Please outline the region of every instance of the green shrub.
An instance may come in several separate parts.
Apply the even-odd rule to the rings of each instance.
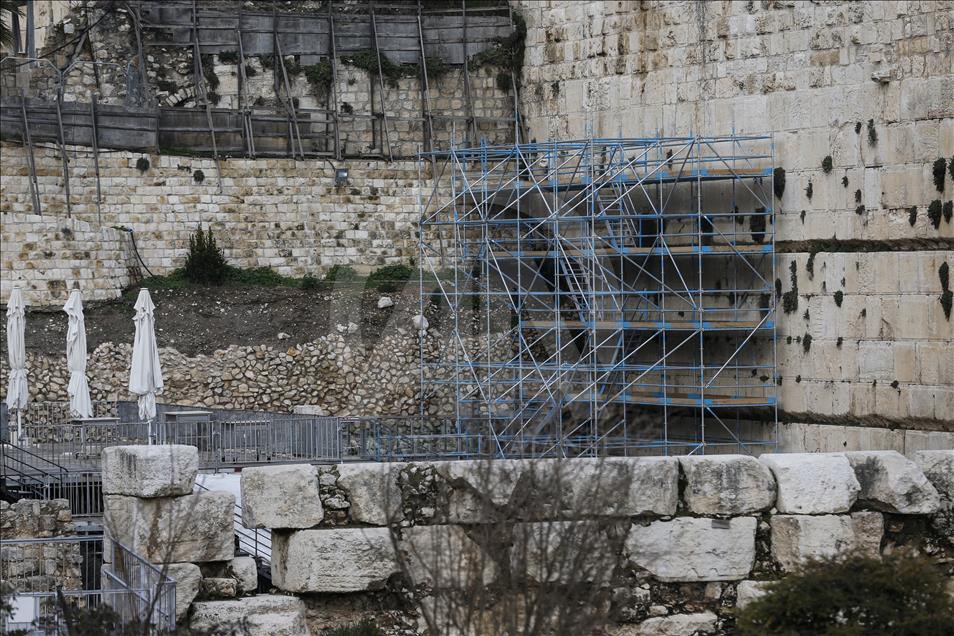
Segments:
[[[310,275],[306,275],[301,279],[300,283],[300,287],[305,290],[314,290],[319,288],[320,283],[319,279],[315,277]]]
[[[837,562],[829,560],[809,563],[798,572],[770,585],[766,595],[754,601],[740,612],[737,622],[738,633],[742,636],[784,635],[789,636],[873,636],[877,635],[908,636],[954,633],[954,603],[945,590],[945,578],[926,559],[896,553],[880,559],[856,555]]]
[[[824,172],[827,174],[831,172],[833,168],[833,162],[832,157],[828,154],[823,160],[821,165]]]
[[[227,267],[226,276],[227,281],[231,284],[243,285],[278,286],[289,286],[295,284],[295,280],[281,275],[267,267],[247,268]]]
[[[933,178],[935,186],[938,192],[943,192],[945,185],[946,158],[938,158],[934,163],[932,167]]]
[[[335,628],[321,632],[321,636],[383,636],[383,632],[377,627],[371,619],[366,619],[362,621],[348,626]]]
[[[382,267],[374,271],[368,278],[366,283],[367,287],[382,292],[394,292],[401,288],[411,277],[416,272],[406,265],[391,265]]]
[[[308,82],[317,89],[327,90],[330,87],[333,80],[333,70],[329,61],[320,61],[319,63],[303,67],[305,76]]]
[[[334,265],[328,272],[325,277],[325,282],[352,282],[360,279],[360,277],[352,267],[345,265]]]
[[[217,245],[211,229],[206,232],[200,226],[190,238],[189,251],[184,268],[185,278],[191,282],[206,285],[219,285],[223,283],[229,268],[223,253]]]

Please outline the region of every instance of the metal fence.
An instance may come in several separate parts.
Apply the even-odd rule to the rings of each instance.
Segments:
[[[175,628],[175,582],[160,569],[116,542],[109,542],[108,553],[104,555],[102,535],[28,539],[0,540],[0,585],[13,610],[11,615],[3,618],[0,628],[3,632],[22,630],[35,635],[56,635],[72,633],[70,624],[79,611],[100,609],[106,605],[121,623],[142,625],[146,634],[163,634]]]

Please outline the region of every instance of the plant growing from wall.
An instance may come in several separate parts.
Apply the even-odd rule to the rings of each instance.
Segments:
[[[918,210],[917,206],[912,206],[908,211],[908,219],[909,225],[913,227],[915,225],[917,218]]]
[[[807,186],[805,189],[805,194],[808,199],[811,200],[813,196],[813,185],[811,181],[809,181]]]
[[[877,132],[875,126],[873,119],[869,119],[867,125],[867,131],[868,141],[869,145],[873,146],[877,144],[878,138]]]
[[[856,207],[855,211],[856,215],[860,215],[864,214],[866,210],[865,206],[862,204]]]
[[[393,88],[397,87],[399,78],[412,77],[418,74],[417,65],[405,64],[394,64],[383,52],[366,49],[341,57],[342,62],[363,70],[375,77],[380,73],[383,79]]]
[[[316,64],[303,67],[304,74],[308,82],[316,89],[327,91],[330,87],[333,80],[333,71],[330,61],[322,60]]]
[[[811,634],[835,636],[887,634],[902,636],[954,633],[954,601],[945,590],[946,580],[940,570],[926,558],[901,552],[872,557],[857,554],[845,558],[808,562],[795,573],[769,585],[766,594],[749,604],[739,614],[736,627],[740,636],[773,636]]]
[[[948,171],[952,180],[954,180],[954,156],[953,156],[949,159],[948,164]]]
[[[943,214],[944,220],[948,223],[950,223],[954,214],[954,201],[946,201],[943,206]]]
[[[789,264],[791,289],[782,295],[782,305],[784,313],[788,314],[797,310],[798,306],[798,296],[797,267],[796,263],[794,260]],[[780,290],[781,284],[779,280],[776,283],[776,291]]]
[[[202,183],[205,178],[204,172],[201,170],[195,170],[192,175],[195,183]]]
[[[812,340],[813,339],[810,333],[806,333],[802,339],[802,343],[803,350],[806,354],[810,351]]]
[[[498,38],[493,47],[477,53],[468,60],[468,69],[475,69],[487,66],[493,66],[505,71],[508,78],[512,84],[511,71],[519,85],[525,54],[525,43],[527,31],[525,19],[518,13],[512,12],[514,31],[505,38]],[[503,90],[503,81],[498,73],[497,86]]]
[[[942,158],[937,158],[933,164],[932,171],[934,183],[938,192],[943,192],[945,185],[945,175],[947,164],[946,159]]]
[[[934,228],[938,230],[942,217],[942,204],[940,200],[933,200],[930,204],[928,210],[928,216]]]
[[[752,239],[755,243],[761,244],[764,240],[767,220],[766,221],[765,209],[759,206],[749,218],[749,226]]]
[[[841,308],[843,301],[844,294],[842,290],[837,290],[833,295],[834,301],[837,307]]]
[[[148,159],[144,157],[137,158],[136,167],[140,173],[144,173],[150,169],[150,163]]]
[[[854,194],[855,202],[857,203],[861,203],[862,195],[862,191],[859,189],[857,189]]]
[[[950,320],[952,308],[954,304],[954,292],[950,287],[950,269],[948,264],[945,260],[940,266],[938,272],[940,282],[942,289],[942,293],[939,300],[947,320]]]
[[[189,250],[184,267],[185,277],[191,282],[206,285],[219,285],[223,283],[228,271],[228,266],[222,250],[218,247],[211,229],[204,231],[200,225],[194,234],[190,237]]]
[[[847,188],[849,184],[849,180],[847,175],[844,175],[842,179],[842,183],[843,187]]]
[[[222,64],[237,64],[240,62],[239,55],[237,51],[226,51],[218,54],[218,61]]]
[[[854,129],[856,134],[860,134],[862,128],[862,124],[859,120],[859,122],[856,122],[855,127]]]
[[[783,167],[777,167],[773,173],[773,190],[776,198],[781,199],[785,190],[786,180],[786,173]]]
[[[831,155],[827,155],[822,161],[821,167],[826,175],[832,172],[833,166],[833,161]]]

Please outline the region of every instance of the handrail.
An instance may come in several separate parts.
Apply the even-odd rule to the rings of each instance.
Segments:
[[[28,487],[36,494],[47,497],[51,483],[58,485],[61,492],[65,481],[66,468],[43,457],[14,444],[0,440],[0,474],[6,477],[8,473],[16,477],[19,485]],[[6,447],[16,449],[18,455],[24,455],[38,459],[55,467],[54,471],[48,470],[27,461],[21,456],[13,456]],[[50,481],[42,479],[33,474],[28,473],[22,468],[18,468],[15,464],[32,470]],[[37,483],[37,485],[27,486],[27,480]]]

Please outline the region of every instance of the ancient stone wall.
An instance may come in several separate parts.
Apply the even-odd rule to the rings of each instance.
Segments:
[[[83,291],[85,300],[104,300],[118,297],[123,289],[139,276],[140,271],[128,233],[109,227],[104,227],[72,218],[5,212],[0,223],[0,240],[3,244],[0,283],[0,299],[5,302],[13,286],[20,286],[27,304],[41,306],[65,302],[71,289],[77,286]]]
[[[83,589],[81,545],[77,542],[65,541],[41,542],[7,544],[1,548],[0,560],[3,564],[3,571],[0,575],[0,582],[9,583],[17,591],[54,591],[59,584],[66,590]],[[23,499],[12,504],[0,500],[0,535],[4,540],[57,538],[73,536],[75,529],[68,500],[63,499],[45,500]]]
[[[954,323],[950,313],[949,271],[954,268],[954,224],[949,213],[954,195],[954,74],[954,6],[944,2],[514,2],[528,26],[521,103],[531,138],[627,137],[772,133],[776,166],[785,169],[785,192],[776,202],[777,278],[782,292],[792,292],[797,302],[778,312],[778,362],[781,418],[787,422],[832,423],[942,430],[954,430]]]
[[[70,149],[72,218],[88,223],[90,228],[118,226],[133,230],[139,254],[152,274],[164,274],[183,264],[190,236],[199,225],[212,229],[230,264],[246,267],[269,267],[285,275],[320,274],[335,264],[347,264],[366,271],[379,265],[412,261],[418,252],[415,234],[418,216],[419,172],[417,162],[348,161],[339,165],[350,169],[348,186],[335,187],[332,166],[327,162],[299,162],[288,159],[223,159],[220,185],[213,159],[114,152],[100,157],[101,209],[96,206],[96,180],[90,150],[78,147]],[[0,207],[4,236],[14,237],[23,214],[33,212],[26,154],[20,146],[3,144]],[[42,214],[51,216],[50,224],[67,215],[59,153],[51,149],[37,149],[36,160]],[[9,256],[12,269],[46,264],[49,259],[15,253]],[[142,172],[135,166],[142,157],[149,162],[149,168]],[[74,279],[66,271],[60,280],[70,287]],[[96,276],[112,276],[106,267],[96,269]],[[102,240],[89,240],[90,247],[99,247]]]
[[[762,593],[766,582],[783,576],[808,560],[859,552],[873,556],[911,546],[946,563],[951,554],[954,450],[917,453],[913,462],[892,451],[748,456],[653,457],[607,459],[432,462],[251,467],[242,471],[243,522],[246,527],[272,530],[272,584],[283,592],[303,595],[310,624],[324,628],[366,617],[413,626],[415,615],[387,595],[414,595],[423,604],[446,597],[445,617],[455,611],[451,595],[474,589],[465,577],[478,576],[479,585],[492,586],[503,575],[570,584],[575,581],[612,588],[616,618],[631,634],[688,633],[694,630],[672,631],[692,621],[702,633],[732,633],[733,611]],[[196,602],[191,615],[193,628],[217,619],[230,624],[250,611],[239,601]],[[285,609],[300,621],[302,606]],[[954,579],[950,564],[939,566]],[[570,561],[582,570],[567,570]]]

